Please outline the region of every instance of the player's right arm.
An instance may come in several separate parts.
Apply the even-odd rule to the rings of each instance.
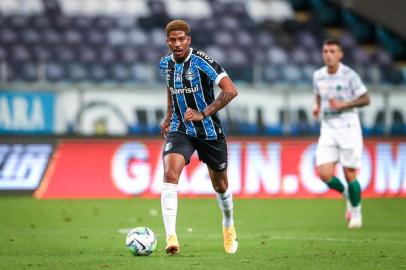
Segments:
[[[319,115],[321,107],[321,98],[319,93],[319,89],[316,81],[317,71],[313,73],[313,91],[315,95],[315,99],[314,101],[312,113],[315,118],[317,118]]]
[[[314,117],[317,118],[320,112],[321,104],[321,99],[320,95],[315,95],[315,99],[312,112]]]
[[[172,100],[171,93],[168,87],[167,88],[167,110],[166,115],[162,121],[161,120],[160,127],[161,129],[161,133],[165,138],[167,133],[168,133],[171,120],[172,112]]]
[[[221,89],[220,93],[213,103],[209,105],[201,112],[188,108],[185,113],[184,117],[186,121],[202,121],[206,117],[214,114],[220,110],[224,107],[233,99],[238,95],[237,89],[229,77],[225,75],[221,80],[218,85]]]
[[[220,93],[213,103],[206,107],[206,108],[203,112],[205,116],[213,115],[224,107],[233,99],[238,95],[238,92],[235,86],[231,80],[228,76],[222,78],[218,85],[220,87],[221,91]]]

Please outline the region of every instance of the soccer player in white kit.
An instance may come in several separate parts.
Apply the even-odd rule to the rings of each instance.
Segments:
[[[337,40],[327,39],[323,45],[322,55],[325,66],[314,72],[313,79],[313,84],[315,96],[315,104],[313,110],[313,116],[318,117],[321,113],[321,129],[316,151],[316,163],[319,176],[326,183],[328,187],[341,193],[347,198],[347,210],[346,217],[349,221],[348,228],[360,228],[362,225],[361,202],[361,188],[357,178],[357,168],[360,167],[363,144],[362,131],[357,111],[357,107],[368,105],[370,101],[367,89],[356,72],[340,62],[343,56],[343,52],[340,44]],[[335,166],[338,161],[343,167],[345,177],[348,184],[348,191],[335,175]]]

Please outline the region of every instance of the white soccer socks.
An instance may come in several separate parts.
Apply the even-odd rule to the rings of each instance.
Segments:
[[[228,189],[225,193],[221,194],[216,192],[216,195],[218,203],[223,215],[223,219],[222,224],[223,222],[223,227],[228,228],[232,227],[234,225],[233,212],[233,200],[231,191]]]
[[[161,203],[163,219],[166,233],[167,236],[176,235],[176,220],[178,201],[177,194],[177,190],[178,184],[164,183],[161,194]]]
[[[222,210],[223,218],[222,222],[223,226],[224,248],[226,253],[232,253],[230,254],[236,253],[238,248],[238,244],[236,232],[234,227],[233,212],[233,201],[232,194],[228,189],[224,194],[216,193],[216,195],[219,205],[220,209]]]
[[[351,219],[352,205],[350,199],[349,200],[348,188],[345,188],[342,194],[344,198],[346,203],[345,220],[348,221]]]

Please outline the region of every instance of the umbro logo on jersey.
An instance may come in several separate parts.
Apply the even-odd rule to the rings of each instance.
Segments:
[[[182,80],[182,78],[181,73],[175,73],[175,81],[177,82],[181,82]]]
[[[224,169],[225,167],[226,169],[227,163],[223,163],[219,165],[218,168],[220,170]]]

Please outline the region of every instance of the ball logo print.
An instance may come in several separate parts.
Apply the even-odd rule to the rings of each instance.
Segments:
[[[136,227],[130,231],[127,235],[126,240],[126,245],[130,253],[135,256],[147,256],[151,254],[155,251],[157,242],[156,237],[153,231],[146,227]]]

